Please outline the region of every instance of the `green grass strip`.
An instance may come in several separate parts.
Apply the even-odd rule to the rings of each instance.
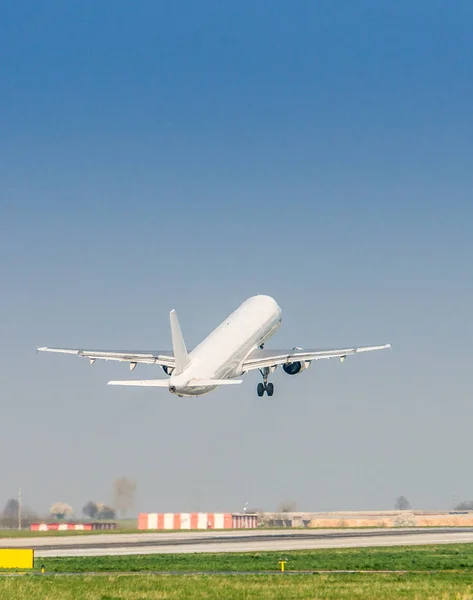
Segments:
[[[17,600],[71,600],[75,599],[88,600],[195,600],[355,600],[419,600],[425,598],[432,600],[470,600],[472,596],[472,579],[470,574],[443,573],[432,575],[353,575],[338,577],[333,575],[260,576],[239,577],[235,576],[193,576],[189,577],[169,576],[156,577],[151,575],[95,577],[82,576],[78,577],[50,577],[0,578],[0,599]]]
[[[154,571],[181,572],[275,571],[279,569],[278,561],[282,558],[287,559],[286,569],[293,571],[339,570],[446,571],[473,570],[473,544],[456,544],[454,545],[438,545],[391,547],[310,550],[304,551],[274,552],[168,554],[57,558],[37,558],[34,563],[37,570],[44,564],[47,572],[121,572]]]

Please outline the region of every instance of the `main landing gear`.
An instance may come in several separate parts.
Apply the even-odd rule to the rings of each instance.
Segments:
[[[274,386],[272,383],[262,384],[264,383],[259,383],[257,387],[257,393],[260,398],[264,395],[265,391],[267,392],[268,396],[272,396],[274,392]]]
[[[266,391],[268,396],[272,396],[274,392],[274,386],[272,383],[268,383],[268,376],[271,370],[267,367],[260,369],[260,371],[263,377],[263,383],[259,383],[257,386],[257,393],[259,397],[262,397]]]

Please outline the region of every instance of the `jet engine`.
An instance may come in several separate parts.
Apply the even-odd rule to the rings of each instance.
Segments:
[[[291,375],[296,375],[309,368],[311,361],[295,361],[297,362],[284,363],[282,367],[285,373]],[[298,351],[302,350],[302,348],[296,347],[292,349]]]
[[[292,375],[296,375],[309,368],[311,361],[298,361],[296,362],[292,362],[283,364],[282,368],[286,374]]]
[[[173,372],[174,371],[174,367],[166,366],[167,365],[162,365],[162,368],[165,373],[170,376]]]

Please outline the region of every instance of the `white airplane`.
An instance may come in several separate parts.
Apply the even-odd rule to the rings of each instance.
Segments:
[[[264,349],[264,344],[274,334],[281,322],[281,309],[274,299],[266,295],[257,295],[246,300],[193,350],[188,354],[175,310],[170,311],[170,320],[173,351],[114,351],[71,349],[40,347],[39,351],[71,354],[87,358],[92,365],[97,359],[112,360],[130,363],[130,371],[139,363],[160,365],[169,379],[109,381],[107,385],[162,387],[181,397],[201,396],[223,385],[241,384],[243,380],[235,379],[248,371],[258,369],[263,377],[263,382],[257,385],[257,394],[261,397],[266,392],[271,397],[274,392],[274,385],[268,381],[268,377],[280,364],[286,374],[295,375],[307,369],[314,360],[338,358],[343,362],[347,355],[390,348],[390,344],[327,350],[304,350],[300,348],[281,350]]]

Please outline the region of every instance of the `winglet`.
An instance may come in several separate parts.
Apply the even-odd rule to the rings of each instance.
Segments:
[[[189,364],[190,360],[182,334],[176,311],[172,310],[170,313],[170,320],[172,340],[173,349],[175,361],[175,374],[177,375],[183,372],[187,365]]]

